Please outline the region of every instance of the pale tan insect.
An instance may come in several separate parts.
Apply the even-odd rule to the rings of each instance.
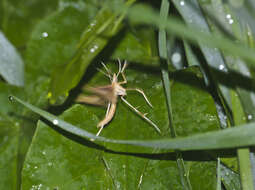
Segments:
[[[105,118],[98,123],[97,127],[100,128],[96,135],[98,136],[101,132],[105,125],[107,125],[112,119],[115,113],[117,104],[118,96],[120,96],[121,100],[125,103],[131,108],[145,120],[153,126],[157,132],[161,133],[161,132],[157,125],[151,121],[151,120],[146,117],[146,114],[141,113],[138,109],[131,105],[131,104],[123,97],[127,95],[127,91],[132,91],[130,90],[136,91],[142,94],[146,102],[152,107],[152,106],[145,94],[141,89],[135,88],[125,88],[120,85],[122,85],[127,83],[126,76],[125,78],[124,71],[127,65],[126,60],[124,63],[123,67],[121,67],[121,63],[118,59],[119,65],[119,70],[117,74],[115,73],[112,74],[110,70],[108,69],[104,63],[102,63],[102,64],[105,69],[107,73],[103,72],[104,71],[98,70],[101,72],[105,75],[110,78],[111,82],[111,84],[110,85],[95,87],[89,87],[84,89],[87,90],[95,94],[91,96],[79,95],[76,102],[85,103],[96,105],[106,105],[107,103],[107,109],[106,113]],[[121,73],[123,80],[124,81],[118,82],[118,78]]]

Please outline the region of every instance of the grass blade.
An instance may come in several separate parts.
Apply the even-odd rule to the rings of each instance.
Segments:
[[[209,34],[200,29],[193,27],[188,27],[184,24],[178,19],[172,17],[167,19],[165,23],[167,31],[177,36],[182,37],[191,41],[195,43],[199,42],[199,43],[207,45],[207,46],[219,48],[219,49],[234,55],[239,56],[245,59],[252,61],[253,65],[255,62],[255,54],[253,49],[249,48],[242,43],[234,42],[228,38],[220,36],[216,34]],[[151,8],[145,5],[138,5],[130,8],[127,15],[130,19],[139,23],[147,24],[156,26],[157,27],[161,27],[162,23],[161,19],[158,13]],[[124,7],[119,7],[119,9],[114,11],[123,11]]]
[[[176,136],[176,132],[173,123],[172,115],[171,96],[170,83],[168,69],[167,44],[166,46],[166,35],[165,26],[161,26],[159,30],[159,53],[161,60],[161,66],[162,80],[164,88],[165,94],[168,113],[169,126],[172,137],[175,138]],[[176,152],[177,160],[176,160],[180,175],[182,184],[184,188],[185,189],[190,190],[192,189],[189,178],[187,174],[187,173],[184,162],[181,152],[177,151]],[[166,21],[168,17],[169,8],[169,4],[168,0],[162,0],[161,3],[160,15],[162,20]]]
[[[162,149],[172,150],[176,149],[185,151],[188,150],[200,150],[217,149],[234,148],[255,145],[255,122],[239,126],[239,127],[230,128],[223,130],[210,132],[199,134],[193,135],[186,137],[171,139],[149,140],[118,140],[101,137],[95,135],[79,128],[49,113],[26,102],[25,102],[14,96],[10,96],[9,98],[12,102],[16,101],[42,117],[46,119],[55,125],[68,132],[83,138],[90,139],[95,139],[95,141],[99,141],[113,143],[122,144],[126,144],[144,147],[148,147]]]

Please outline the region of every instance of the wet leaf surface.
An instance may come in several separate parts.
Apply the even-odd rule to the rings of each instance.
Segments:
[[[23,171],[23,188],[36,188],[41,187],[53,189],[53,188],[68,189],[90,188],[97,189],[149,189],[169,189],[170,186],[174,189],[182,189],[179,175],[175,160],[175,155],[172,153],[166,153],[144,148],[113,144],[104,144],[98,145],[72,135],[57,128],[52,124],[50,128],[46,123],[39,122],[38,127],[26,159]],[[211,130],[217,129],[217,120],[213,101],[204,89],[200,78],[201,74],[196,67],[182,74],[190,76],[182,81],[188,80],[193,82],[194,86],[182,84],[180,75],[176,74],[174,78],[173,91],[175,95],[173,98],[174,114],[178,116],[174,120],[179,135],[184,135]],[[139,66],[131,65],[126,69],[126,74],[128,82],[127,86],[143,88],[154,106],[151,110],[140,94],[132,93],[128,93],[127,100],[137,107],[137,104],[142,112],[148,112],[148,117],[158,124],[161,129],[164,136],[169,136],[167,124],[167,115],[163,114],[166,108],[163,101],[164,97],[159,73],[144,73],[139,70]],[[102,131],[101,135],[117,139],[150,139],[161,138],[152,127],[129,109],[123,102],[119,102],[115,116],[109,125]],[[60,116],[65,120],[86,130],[97,133],[96,124],[104,117],[105,109],[86,105],[77,105],[77,104]],[[190,161],[187,165],[192,185],[198,189],[214,189],[216,184],[216,166],[214,161],[191,161],[192,152],[186,159]],[[93,85],[107,83],[105,77],[100,72],[89,81],[89,85]],[[180,93],[188,92],[189,91],[194,100],[183,109],[177,109],[181,106],[180,101],[187,101]],[[206,123],[203,118],[211,118],[210,122]],[[192,106],[197,108],[196,112],[190,110]],[[197,127],[197,123],[201,124],[202,128]],[[183,117],[183,122],[177,119]],[[147,152],[145,155],[141,152]],[[190,119],[192,114],[192,122]]]

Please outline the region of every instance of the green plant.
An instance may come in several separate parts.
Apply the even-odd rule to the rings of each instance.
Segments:
[[[1,0],[0,6],[0,73],[3,79],[0,83],[1,118],[0,123],[0,189],[167,189],[230,189],[253,190],[254,156],[252,147],[255,143],[254,117],[254,84],[253,73],[255,61],[253,33],[254,29],[252,8],[254,4],[251,0],[237,2],[233,1],[162,0],[161,5],[157,2],[140,3],[134,0],[123,1],[107,0],[106,2],[86,0],[30,1]],[[137,87],[143,89],[153,105],[153,110],[148,106],[141,95],[130,92],[126,98],[143,113],[148,113],[148,117],[160,127],[161,135],[119,100],[114,118],[103,130],[99,137],[95,136],[98,122],[105,116],[105,108],[75,103],[77,96],[82,93],[82,86],[97,86],[109,84],[109,79],[97,70],[102,60],[114,72],[118,71],[117,59],[128,60],[129,66],[125,69],[128,82],[125,87]],[[241,10],[246,14],[240,15]]]

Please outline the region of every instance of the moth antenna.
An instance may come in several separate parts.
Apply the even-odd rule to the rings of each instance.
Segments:
[[[107,77],[111,80],[112,80],[112,76],[111,75],[106,73],[102,70],[98,68],[96,68],[97,70]]]
[[[154,127],[156,131],[160,134],[161,134],[161,132],[157,125],[154,123],[149,119],[144,115],[146,114],[143,114],[134,107],[125,99],[123,98],[125,97],[121,96],[121,100],[125,102],[123,103],[125,103],[131,108],[145,120]]]
[[[119,58],[118,59],[119,69],[117,75],[116,76],[118,77],[122,70],[121,66],[121,62]]]
[[[126,84],[127,82],[127,80],[125,76],[124,71],[127,66],[127,62],[125,61],[123,66],[120,72],[122,76],[123,80],[122,82],[119,82],[119,84]]]
[[[112,75],[112,71],[111,73],[110,69],[108,69],[106,65],[102,62],[101,63],[109,75]]]
[[[128,65],[126,60],[125,60],[122,68],[121,73],[124,73],[124,71],[127,66]]]

